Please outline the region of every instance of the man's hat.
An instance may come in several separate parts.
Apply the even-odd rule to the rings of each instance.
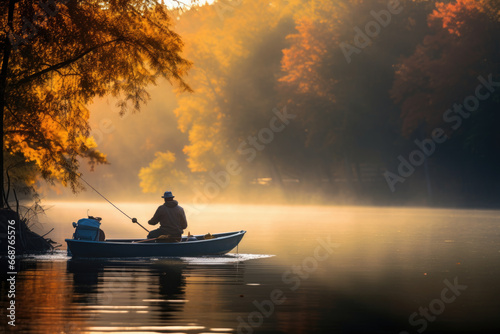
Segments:
[[[166,191],[162,197],[163,198],[174,198],[175,196],[174,197],[171,191]]]

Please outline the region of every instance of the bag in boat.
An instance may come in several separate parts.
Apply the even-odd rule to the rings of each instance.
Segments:
[[[105,240],[105,234],[100,228],[101,223],[100,222],[101,218],[97,217],[88,217],[90,218],[85,218],[78,220],[78,224],[73,222],[73,227],[75,227],[75,231],[73,235],[73,239],[78,240],[103,241]]]

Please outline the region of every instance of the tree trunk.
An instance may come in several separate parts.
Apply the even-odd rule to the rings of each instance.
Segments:
[[[4,114],[6,102],[6,88],[8,72],[8,67],[10,56],[12,50],[12,46],[10,38],[8,32],[5,37],[3,54],[2,65],[0,73],[0,145],[2,149],[2,154],[0,158],[0,208],[5,208],[4,193]],[[7,23],[9,32],[13,32],[13,17],[16,0],[10,0],[9,3],[8,15],[8,19]]]

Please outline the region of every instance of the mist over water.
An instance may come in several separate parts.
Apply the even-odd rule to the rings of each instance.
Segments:
[[[225,256],[187,259],[161,258],[145,259],[71,260],[62,252],[41,257],[26,258],[21,265],[19,279],[22,287],[35,286],[37,294],[30,294],[27,290],[18,297],[20,305],[35,305],[33,310],[19,308],[19,323],[23,323],[24,333],[37,333],[42,325],[57,332],[71,325],[72,333],[122,333],[127,331],[144,333],[205,332],[247,333],[251,330],[256,333],[333,333],[397,333],[404,331],[415,333],[426,325],[426,333],[464,333],[491,332],[495,325],[499,307],[495,297],[500,293],[497,279],[500,274],[500,212],[493,210],[468,210],[372,207],[250,205],[208,205],[202,213],[190,216],[187,229],[193,234],[248,230],[238,249]],[[108,238],[130,238],[145,237],[145,233],[115,209],[104,203],[85,202],[81,203],[54,203],[44,219],[44,228],[56,227],[50,237],[60,242],[72,234],[71,222],[84,217],[88,208],[89,214],[102,217],[102,226]],[[116,203],[119,207],[145,225],[158,204]],[[434,310],[432,322],[419,313],[420,308]],[[461,287],[454,296],[448,285]],[[444,288],[444,296],[453,302],[440,302]],[[279,299],[272,299],[277,290],[282,291]]]

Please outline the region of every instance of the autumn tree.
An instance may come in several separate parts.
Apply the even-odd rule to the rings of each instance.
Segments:
[[[4,159],[2,165],[7,161],[15,160],[17,165],[21,160],[35,169],[45,179],[53,182],[59,181],[75,190],[81,188],[78,169],[81,159],[85,159],[91,164],[106,163],[106,156],[97,150],[88,125],[89,111],[86,106],[96,97],[109,95],[119,99],[118,107],[122,113],[138,111],[148,99],[147,87],[156,83],[159,78],[165,78],[183,91],[191,91],[183,78],[191,64],[181,55],[183,43],[179,35],[172,30],[172,22],[166,7],[153,0],[96,1],[92,0],[55,0],[51,1],[31,0],[7,0],[0,3],[0,56],[2,60],[0,75],[0,105]],[[4,199],[2,186],[2,204]]]
[[[272,144],[255,149],[259,159],[252,159],[251,167],[242,172],[247,182],[253,178],[266,177],[279,183],[282,178],[300,179],[301,183],[316,183],[325,178],[333,179],[332,170],[345,165],[382,161],[389,156],[398,135],[398,110],[391,100],[388,92],[393,82],[393,65],[401,55],[409,55],[426,25],[427,3],[408,1],[401,2],[401,8],[409,8],[405,15],[393,15],[390,23],[351,64],[347,62],[340,46],[344,42],[352,42],[356,25],[364,28],[366,23],[374,20],[371,11],[387,10],[387,1],[368,2],[351,0],[339,2],[315,1],[266,2],[262,1],[243,2],[225,15],[222,21],[214,5],[199,6],[179,16],[178,28],[186,39],[186,56],[195,62],[190,78],[195,94],[187,96],[179,95],[179,107],[175,110],[181,130],[189,135],[189,143],[184,149],[190,171],[199,175],[223,167],[228,159],[242,157],[237,148],[268,125],[273,115],[272,109],[286,107],[288,111],[299,116],[284,131],[274,136]]]
[[[396,65],[396,74],[391,94],[396,103],[402,106],[402,132],[405,136],[409,136],[420,128],[424,127],[427,133],[437,126],[441,125],[445,111],[456,103],[460,103],[466,97],[472,93],[477,84],[477,77],[481,75],[486,76],[491,73],[495,76],[499,74],[499,42],[497,33],[500,26],[500,13],[493,7],[499,5],[494,1],[459,0],[449,3],[437,2],[435,10],[428,16],[428,25],[432,30],[416,48],[415,52]]]
[[[284,36],[293,28],[285,18],[292,16],[289,8],[290,4],[285,5],[285,1],[278,1],[271,3],[264,1],[254,1],[240,3],[221,17],[216,4],[196,7],[180,15],[178,28],[186,40],[186,56],[194,62],[189,81],[195,93],[188,96],[181,93],[178,98],[179,106],[175,111],[181,131],[188,133],[190,142],[184,149],[190,172],[202,174],[225,165],[226,161],[235,155],[239,142],[259,129],[259,120],[268,121],[278,100],[273,88],[279,67],[281,49],[284,45]],[[281,34],[280,38],[275,37]]]
[[[169,184],[169,189],[175,191],[178,187],[185,186],[188,180],[188,177],[176,163],[177,158],[174,153],[168,151],[164,152],[155,152],[155,159],[146,167],[141,168],[139,173],[140,185],[144,192],[148,193],[161,193],[164,189],[165,184]]]
[[[500,27],[500,14],[498,1],[484,0],[479,1],[465,0],[458,0],[449,2],[438,2],[428,17],[429,32],[418,45],[414,53],[397,63],[395,79],[391,92],[394,101],[401,107],[402,133],[406,138],[430,138],[432,131],[437,128],[443,128],[448,138],[446,142],[438,147],[431,159],[436,167],[433,171],[437,188],[446,189],[450,192],[461,192],[468,197],[467,204],[479,200],[481,205],[497,201],[500,181],[498,177],[500,138],[497,126],[500,121],[498,112],[500,95],[497,85],[500,80],[500,42],[498,34]]]
[[[332,172],[345,170],[346,178],[351,178],[352,171],[361,163],[383,163],[391,154],[398,136],[398,110],[391,100],[388,92],[393,82],[393,65],[400,56],[412,53],[414,43],[425,29],[425,4],[408,1],[398,2],[398,7],[389,12],[387,1],[372,1],[368,2],[351,0],[337,2],[311,1],[295,16],[296,33],[288,35],[290,46],[283,51],[282,67],[284,74],[280,79],[283,95],[288,97],[289,104],[303,113],[300,120],[304,129],[302,133],[304,159],[312,164],[304,169],[313,171],[310,176],[333,178]],[[384,24],[379,23],[381,17],[385,20]]]

